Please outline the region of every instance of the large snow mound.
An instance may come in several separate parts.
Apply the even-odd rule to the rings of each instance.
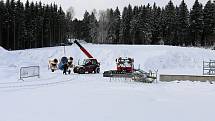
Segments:
[[[63,75],[61,71],[51,72],[47,68],[48,60],[55,58],[59,59],[63,56],[72,56],[75,60],[75,64],[86,57],[74,43],[72,46],[33,49],[13,51],[7,51],[0,47],[0,99],[0,121],[214,121],[214,113],[215,91],[214,84],[199,82],[173,82],[167,83],[161,82],[149,84],[139,83],[123,79],[115,79],[103,78],[101,74],[87,74],[81,75],[75,74],[67,75]],[[145,70],[154,70],[158,69],[159,73],[172,74],[202,74],[202,65],[203,61],[214,60],[215,51],[198,48],[191,48],[167,46],[125,45],[104,45],[82,44],[91,54],[101,62],[101,70],[103,71],[115,68],[115,58],[120,56],[131,57],[135,58],[135,67],[138,68],[139,66]],[[30,78],[22,80],[18,80],[20,67],[25,66],[30,66],[32,65],[38,65],[41,67],[40,78]]]
[[[203,61],[215,60],[215,53],[213,50],[197,48],[193,48],[168,46],[156,45],[158,46],[146,45],[102,45],[86,44],[82,44],[93,56],[93,57],[98,59],[101,63],[101,69],[102,71],[111,69],[115,69],[115,59],[119,57],[130,57],[134,58],[135,62],[135,66],[136,68],[140,67],[147,71],[150,70],[159,70],[159,73],[178,74],[202,74]],[[47,68],[47,64],[49,59],[55,58],[59,59],[64,56],[70,57],[71,55],[75,61],[74,63],[77,64],[87,57],[83,53],[77,46],[78,45],[73,44],[72,46],[45,48],[36,49],[22,50],[12,52],[8,52],[4,50],[0,49],[0,59],[3,60],[0,64],[0,66],[6,66],[15,65],[19,67],[25,65],[39,65],[43,67]]]

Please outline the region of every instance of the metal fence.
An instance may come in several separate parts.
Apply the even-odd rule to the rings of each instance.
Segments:
[[[215,75],[215,60],[211,60],[208,62],[203,61],[203,75]]]
[[[40,75],[40,67],[38,66],[30,66],[26,67],[21,67],[20,70],[20,79],[23,80],[23,78],[36,77],[36,75],[39,79]]]

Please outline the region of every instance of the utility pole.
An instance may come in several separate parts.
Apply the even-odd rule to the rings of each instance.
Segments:
[[[66,56],[65,44],[64,47],[64,56]]]

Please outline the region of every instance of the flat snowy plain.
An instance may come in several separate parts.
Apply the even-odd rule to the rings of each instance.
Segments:
[[[63,56],[72,57],[75,59],[75,65],[86,57],[76,45],[65,46],[66,52],[64,55],[64,47],[58,47],[11,51],[7,51],[0,47],[0,121],[215,121],[214,113],[215,107],[215,85],[208,82],[160,82],[149,84],[134,82],[122,79],[111,79],[102,77],[102,72],[106,70],[115,69],[115,58],[122,56],[131,57],[135,59],[135,68],[140,67],[145,70],[159,70],[159,74],[183,74],[202,75],[202,65],[203,61],[215,60],[215,52],[211,50],[196,48],[191,48],[167,46],[149,46],[137,45],[133,46],[123,45],[103,45],[83,44],[84,47],[96,58],[101,62],[101,74],[93,74],[77,75],[79,74],[64,75],[59,70],[53,73],[47,69],[48,60],[55,58],[59,59]],[[34,65],[39,65],[41,70],[40,74],[40,78],[35,77],[22,80],[18,80],[20,67]]]

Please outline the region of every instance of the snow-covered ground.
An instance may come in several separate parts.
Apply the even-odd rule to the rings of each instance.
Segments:
[[[215,85],[205,82],[161,82],[148,84],[133,82],[129,80],[119,79],[111,80],[108,78],[103,78],[102,74],[89,74],[81,75],[75,74],[67,75],[63,75],[61,71],[51,72],[47,68],[48,60],[55,58],[59,59],[63,56],[72,56],[75,60],[75,64],[84,59],[85,55],[81,51],[76,45],[65,47],[66,52],[64,55],[64,47],[58,47],[23,50],[9,52],[0,47],[0,115],[0,121],[214,121],[215,97]],[[187,74],[202,75],[202,65],[203,61],[215,60],[215,51],[197,48],[189,48],[166,46],[149,46],[137,45],[133,46],[123,45],[101,45],[83,44],[84,47],[96,58],[101,62],[101,72],[115,68],[115,58],[122,56],[133,57],[135,60],[135,67],[140,67],[145,70],[159,70],[159,74]],[[40,78],[35,77],[26,79],[23,81],[19,80],[19,70],[21,66],[39,65],[41,69]]]

